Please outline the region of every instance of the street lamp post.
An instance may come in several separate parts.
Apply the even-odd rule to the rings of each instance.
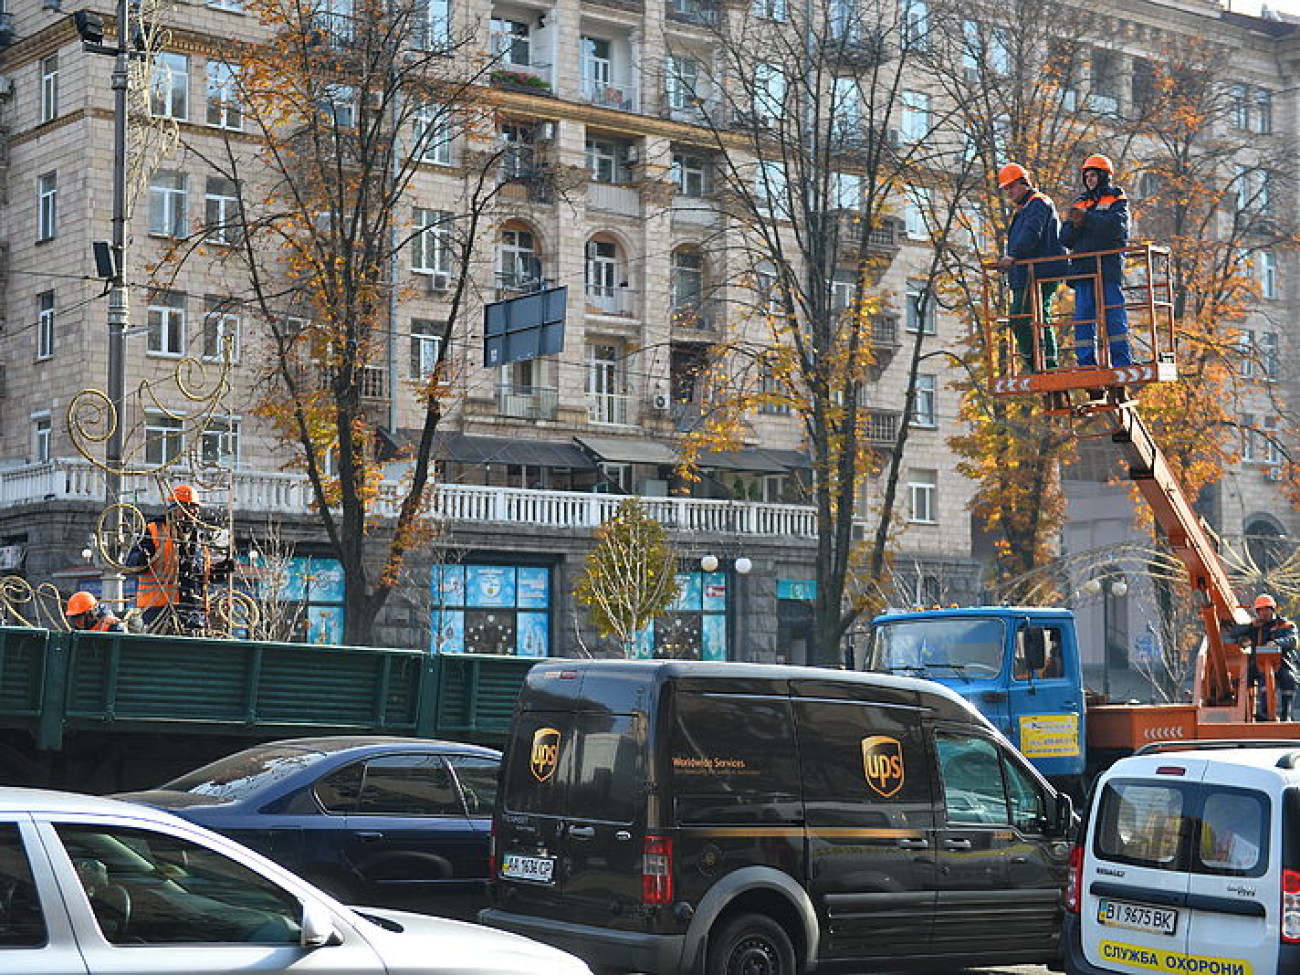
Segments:
[[[1082,590],[1093,596],[1101,595],[1103,624],[1102,657],[1103,696],[1108,702],[1110,698],[1111,650],[1111,627],[1112,599],[1124,598],[1128,591],[1128,584],[1119,572],[1107,572],[1084,581]]]
[[[111,513],[107,536],[117,544],[123,531],[121,506],[123,434],[125,398],[125,337],[129,322],[129,307],[125,263],[126,239],[126,193],[129,67],[131,58],[139,53],[132,50],[128,0],[117,0],[116,45],[103,45],[103,24],[96,14],[86,11],[77,12],[74,20],[86,51],[115,57],[111,85],[114,97],[113,186],[110,259],[100,273],[108,278],[108,361],[107,394],[111,409],[110,426],[105,446],[106,490],[105,503]],[[122,576],[111,560],[106,560],[103,582],[103,597],[116,609],[122,608]]]

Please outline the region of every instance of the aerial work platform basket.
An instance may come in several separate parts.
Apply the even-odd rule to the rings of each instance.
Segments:
[[[1091,273],[1043,274],[1034,269],[1061,265],[1061,257],[1043,258],[1016,262],[1029,268],[1029,325],[1032,342],[1032,365],[1027,366],[1018,351],[1009,313],[1010,297],[1004,274],[993,261],[982,263],[983,337],[989,375],[988,389],[993,395],[1062,394],[1081,389],[1095,396],[1099,389],[1118,400],[1133,388],[1156,382],[1177,381],[1176,342],[1169,248],[1146,243],[1120,249],[1069,255],[1071,260],[1092,258],[1097,270]],[[1100,259],[1119,254],[1125,270],[1124,304],[1134,365],[1112,365],[1104,296]],[[1074,305],[1071,293],[1083,288],[1093,289],[1096,320],[1084,319],[1096,326],[1096,365],[1080,365],[1076,360]],[[1050,327],[1059,339],[1058,364],[1048,367],[1045,338]],[[1057,282],[1056,297],[1050,316],[1045,311],[1041,286]]]

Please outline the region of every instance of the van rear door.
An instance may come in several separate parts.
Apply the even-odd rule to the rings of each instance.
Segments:
[[[1189,921],[1186,905],[1192,876],[1183,869],[1195,824],[1198,780],[1203,773],[1204,762],[1168,756],[1160,764],[1181,769],[1180,774],[1158,775],[1155,761],[1148,764],[1151,773],[1107,780],[1095,802],[1085,856],[1080,908],[1083,952],[1090,963],[1107,971],[1124,972],[1174,971],[1164,960],[1183,957],[1187,953]]]
[[[641,895],[641,870],[646,778],[643,767],[643,720],[639,715],[602,712],[522,711],[516,716],[502,774],[502,791],[497,817],[497,905],[513,911],[574,922],[608,924],[618,915],[630,916]]]

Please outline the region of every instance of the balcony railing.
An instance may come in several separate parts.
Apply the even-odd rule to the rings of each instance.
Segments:
[[[608,315],[634,317],[636,313],[635,293],[630,288],[593,285],[587,285],[585,292],[586,309],[588,314]]]
[[[592,182],[587,186],[587,203],[590,208],[628,216],[640,216],[642,208],[640,193],[634,188],[626,185]]]
[[[891,446],[897,441],[901,420],[901,412],[871,409],[867,411],[866,430],[867,438],[873,445],[882,446]]]
[[[705,298],[694,301],[684,301],[671,307],[671,322],[673,327],[704,331],[715,331],[720,320],[720,309],[717,302]]]
[[[629,84],[624,85],[610,84],[591,79],[582,79],[582,96],[583,100],[597,106],[635,113],[639,108],[639,101],[637,89]]]
[[[553,387],[517,387],[509,385],[499,385],[496,392],[498,414],[505,417],[541,420],[554,420],[558,409],[558,389]]]
[[[439,483],[432,488],[430,510],[435,519],[455,522],[509,524],[528,528],[593,529],[614,514],[623,498],[613,495]],[[701,499],[656,497],[644,499],[651,516],[676,531],[815,538],[816,512],[809,506]],[[104,471],[81,460],[64,459],[0,470],[0,507],[60,500],[100,506],[105,495]],[[241,515],[271,513],[292,516],[311,516],[315,504],[308,480],[303,475],[255,471],[235,471],[231,483],[233,509]],[[123,479],[123,497],[145,507],[159,503],[157,483],[150,477],[129,475]],[[401,497],[399,483],[382,483],[373,509],[378,517],[395,517]]]
[[[705,26],[713,26],[717,24],[719,19],[718,5],[708,0],[667,0],[665,12],[666,17],[670,20]]]
[[[586,397],[589,421],[596,424],[625,425],[629,424],[629,402],[631,397],[626,394],[600,393],[587,392]]]

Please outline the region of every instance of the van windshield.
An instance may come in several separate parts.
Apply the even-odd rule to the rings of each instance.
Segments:
[[[938,618],[907,620],[878,624],[873,629],[866,670],[922,677],[930,679],[992,680],[1002,672],[1006,629],[1005,621],[994,618]]]

